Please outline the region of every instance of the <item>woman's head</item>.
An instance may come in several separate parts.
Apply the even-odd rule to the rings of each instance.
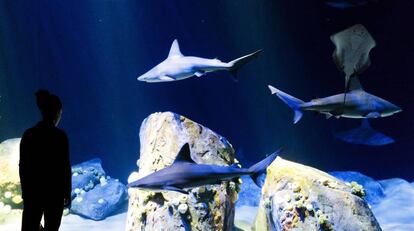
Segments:
[[[59,123],[62,111],[62,104],[58,96],[51,94],[46,90],[38,90],[35,95],[36,95],[36,102],[39,109],[42,115],[44,121],[50,121],[54,123],[56,125]]]

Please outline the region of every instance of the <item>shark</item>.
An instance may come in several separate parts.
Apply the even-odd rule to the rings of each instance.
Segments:
[[[363,90],[358,78],[352,78],[349,90],[346,94],[348,94],[344,102],[344,93],[334,95],[323,98],[312,99],[311,101],[305,102],[286,93],[270,85],[268,85],[272,95],[275,94],[285,103],[294,110],[294,116],[293,123],[295,124],[302,118],[304,110],[318,112],[326,115],[326,118],[334,117],[338,118],[342,117],[347,118],[362,119],[366,118],[371,119],[391,116],[402,111],[402,109],[386,100],[371,94]]]
[[[168,82],[182,80],[195,76],[200,77],[210,72],[220,71],[222,70],[229,71],[235,78],[239,69],[247,63],[258,56],[263,50],[259,50],[229,62],[223,62],[218,59],[210,59],[192,56],[185,56],[181,53],[178,41],[176,38],[172,44],[167,58],[163,61],[142,75],[137,78],[138,81],[142,81],[150,83],[163,82]]]
[[[191,152],[189,144],[187,142],[180,150],[175,160],[171,165],[167,167],[152,173],[142,178],[132,182],[127,185],[129,187],[152,191],[173,191],[188,194],[187,189],[206,185],[219,184],[224,181],[229,181],[244,175],[250,175],[258,186],[262,186],[258,177],[266,173],[266,169],[276,158],[280,151],[275,152],[249,168],[239,168],[239,164],[234,164],[230,166],[223,166],[203,164],[197,164],[191,157]]]
[[[360,126],[356,128],[349,130],[335,133],[335,137],[340,140],[347,143],[363,145],[374,146],[381,146],[390,144],[396,141],[392,138],[374,129],[370,124],[367,119],[363,119]]]

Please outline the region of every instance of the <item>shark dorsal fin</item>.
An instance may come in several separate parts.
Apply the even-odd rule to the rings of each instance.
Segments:
[[[178,41],[179,40],[175,39],[172,44],[169,52],[168,58],[175,57],[180,57],[184,55],[180,52],[179,43],[178,45]]]
[[[363,90],[362,86],[357,76],[353,77],[350,80],[350,82],[349,91],[358,90]]]
[[[181,148],[175,159],[174,163],[180,162],[184,162],[195,163],[192,159],[191,157],[191,153],[190,148],[188,142],[181,147]]]

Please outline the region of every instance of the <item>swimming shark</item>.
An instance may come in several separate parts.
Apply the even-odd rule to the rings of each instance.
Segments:
[[[191,153],[189,143],[183,145],[172,165],[152,173],[142,178],[128,184],[127,186],[130,187],[153,191],[160,191],[169,190],[187,194],[189,193],[183,189],[189,189],[205,185],[215,184],[219,184],[223,181],[229,181],[244,175],[250,175],[252,178],[260,188],[259,176],[266,173],[266,169],[273,161],[277,156],[280,151],[274,153],[247,169],[238,167],[238,164],[234,164],[230,166],[223,166],[203,164],[198,164],[193,161],[191,157]]]
[[[185,56],[181,53],[177,39],[175,39],[172,44],[170,50],[168,57],[163,61],[144,74],[138,77],[137,80],[151,83],[156,82],[166,82],[182,80],[195,76],[200,77],[209,72],[224,70],[229,71],[233,76],[237,76],[237,71],[244,65],[259,55],[262,51],[262,49],[234,60],[227,63],[216,59],[209,59],[191,56]]]
[[[370,124],[367,119],[363,119],[360,127],[345,131],[335,133],[335,137],[340,140],[347,143],[364,145],[373,146],[381,146],[390,144],[395,142],[394,139],[374,129]]]
[[[347,94],[346,100],[344,102],[344,93],[323,98],[313,99],[309,102],[305,102],[286,93],[268,84],[271,94],[276,94],[281,100],[294,110],[294,125],[302,118],[302,110],[315,111],[325,115],[328,119],[333,116],[337,118],[343,117],[348,118],[354,118],[358,119],[367,118],[371,119],[390,116],[394,114],[402,111],[402,109],[395,105],[381,98],[364,91],[358,79],[356,78],[351,78],[350,88]]]

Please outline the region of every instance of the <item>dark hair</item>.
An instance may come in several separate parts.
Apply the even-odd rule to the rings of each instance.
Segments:
[[[54,119],[62,108],[62,103],[59,98],[58,96],[51,94],[46,90],[40,89],[42,90],[39,90],[35,93],[37,105],[42,114],[43,118],[50,119]]]

